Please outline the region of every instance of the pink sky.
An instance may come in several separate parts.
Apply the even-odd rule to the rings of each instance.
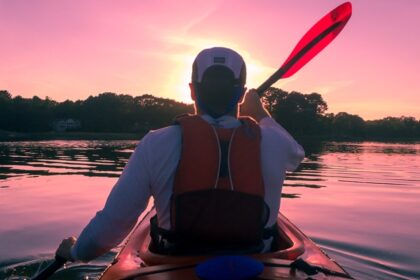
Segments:
[[[49,97],[58,101],[83,99],[106,91],[135,95],[150,94],[190,102],[188,86],[192,62],[196,54],[203,48],[214,46],[227,46],[235,49],[243,55],[248,65],[248,88],[256,87],[281,65],[303,34],[320,18],[343,1],[332,0],[318,1],[309,0],[287,1],[283,0],[199,1],[153,1],[45,0],[30,1],[24,0],[0,0],[0,89],[8,90],[12,95]],[[292,77],[278,82],[275,86],[289,91],[294,90],[304,93],[319,92],[329,104],[329,112],[337,113],[343,111],[359,115],[366,119],[405,115],[420,118],[420,1],[408,0],[354,0],[353,5],[353,17],[335,41]]]

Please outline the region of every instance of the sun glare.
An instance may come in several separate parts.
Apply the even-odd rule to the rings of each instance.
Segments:
[[[189,86],[191,79],[191,70],[192,64],[196,56],[201,50],[217,46],[227,47],[233,49],[242,55],[245,61],[247,68],[247,89],[256,88],[272,74],[276,69],[265,65],[259,60],[243,49],[234,43],[222,40],[214,40],[198,38],[194,38],[193,40],[183,40],[179,37],[171,37],[169,41],[179,47],[182,47],[183,51],[172,55],[174,66],[167,85],[167,92],[169,97],[182,101],[180,102],[192,103]]]
[[[182,78],[181,78],[178,86],[177,86],[175,94],[181,102],[188,103],[192,103],[193,101],[190,96],[190,92],[189,85],[191,78],[191,73],[187,71],[184,74],[183,72]]]
[[[177,64],[175,68],[170,82],[169,83],[170,88],[171,86],[170,92],[174,99],[178,100],[185,103],[193,103],[192,98],[191,100],[190,93],[189,84],[191,80],[192,63],[193,63],[196,54],[184,54],[179,56],[176,63]]]

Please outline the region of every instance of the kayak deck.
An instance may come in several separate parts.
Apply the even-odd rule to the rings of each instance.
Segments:
[[[149,251],[149,245],[151,241],[150,234],[150,226],[149,219],[155,215],[155,211],[151,210],[139,223],[132,232],[125,244],[111,265],[105,270],[100,279],[102,280],[121,279],[136,279],[140,280],[153,279],[199,279],[195,273],[195,267],[198,264],[215,256],[170,256],[157,254]],[[340,266],[326,255],[320,248],[307,237],[293,224],[283,215],[279,212],[278,219],[279,239],[278,243],[279,250],[274,252],[251,255],[251,257],[260,261],[264,264],[264,270],[258,279],[308,279],[308,274],[301,270],[292,268],[294,260],[300,259],[311,265],[320,269],[325,278],[318,278],[318,274],[316,279],[352,279],[350,275]]]

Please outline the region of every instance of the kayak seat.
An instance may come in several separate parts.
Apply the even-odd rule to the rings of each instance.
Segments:
[[[158,254],[167,255],[200,255],[204,254],[217,255],[233,255],[231,254],[240,255],[246,255],[255,253],[262,249],[259,244],[256,246],[250,246],[243,248],[239,249],[223,250],[217,250],[213,248],[209,247],[204,247],[200,244],[190,244],[188,250],[183,250],[183,253],[178,250],[178,254],[171,254],[164,250],[157,247],[155,242],[151,241],[148,248],[150,252]],[[289,239],[285,233],[277,230],[274,236],[271,244],[270,253],[285,250],[293,247],[293,242]],[[275,226],[278,227],[277,223]]]
[[[182,255],[170,255],[162,253],[153,243],[151,235],[151,223],[143,223],[138,231],[138,234],[134,240],[139,240],[135,250],[135,255],[142,259],[144,263],[148,265],[161,264],[184,264],[208,259],[211,255],[201,253]],[[253,253],[249,254],[243,251],[244,255],[254,256],[258,259],[263,258],[291,260],[295,260],[305,252],[305,246],[300,237],[302,233],[288,226],[289,221],[283,215],[279,213],[277,224],[278,230],[278,235],[273,238],[272,251],[263,254]],[[156,213],[154,210],[144,219],[150,220]],[[213,257],[216,253],[214,251]]]
[[[198,239],[187,235],[187,238],[174,232],[158,227],[157,216],[153,216],[150,220],[151,232],[150,231],[151,240],[149,247],[150,252],[163,255],[183,256],[204,255],[233,255],[231,254],[239,255],[252,254],[261,252],[264,246],[263,241],[252,243],[247,243],[239,242],[233,238],[230,238],[220,243],[216,241],[207,239]]]

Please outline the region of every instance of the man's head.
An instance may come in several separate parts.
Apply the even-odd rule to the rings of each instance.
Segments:
[[[226,114],[236,114],[238,102],[241,100],[245,91],[246,75],[246,67],[243,58],[237,53],[231,49],[219,47],[202,50],[196,58],[193,64],[191,87],[191,98],[195,101],[197,110],[201,113],[205,113],[217,118]]]

